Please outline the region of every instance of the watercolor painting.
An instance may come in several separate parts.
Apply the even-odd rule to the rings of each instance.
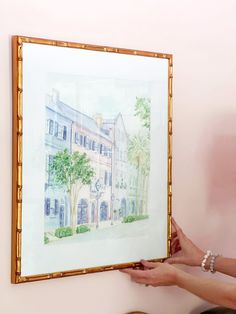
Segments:
[[[16,283],[70,276],[129,267],[139,266],[140,259],[154,260],[168,257],[170,253],[170,244],[169,240],[172,190],[172,145],[172,55],[153,52],[50,40],[19,36],[13,36],[13,208],[12,241],[12,282]]]
[[[148,211],[148,193],[150,162],[150,127],[151,99],[149,93],[149,87],[146,82],[124,81],[112,79],[102,79],[87,77],[65,77],[51,74],[48,78],[48,84],[51,88],[46,96],[45,115],[45,195],[44,218],[45,227],[44,238],[44,244],[67,243],[97,239],[119,237],[136,237],[144,232],[147,227]],[[91,100],[87,95],[89,91],[93,96]],[[65,94],[65,86],[68,86]]]

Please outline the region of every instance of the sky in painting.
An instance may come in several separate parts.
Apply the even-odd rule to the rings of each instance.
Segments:
[[[136,133],[141,126],[140,120],[134,116],[134,110],[136,101],[136,97],[146,97],[150,98],[151,91],[150,90],[151,87],[149,82],[136,80],[126,80],[111,78],[102,78],[49,73],[47,79],[47,94],[51,94],[53,89],[57,90],[60,95],[60,100],[75,109],[92,117],[96,114],[102,114],[104,118],[112,118],[116,117],[118,113],[122,114],[127,131],[130,135]]]

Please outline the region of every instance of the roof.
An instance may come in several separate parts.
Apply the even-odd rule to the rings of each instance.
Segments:
[[[107,132],[108,131],[104,130],[98,126],[95,120],[91,117],[71,107],[63,102],[59,100],[58,99],[55,103],[51,102],[45,106],[52,110],[75,123],[80,123],[83,127],[83,125],[92,132],[108,140],[111,140],[111,138]]]

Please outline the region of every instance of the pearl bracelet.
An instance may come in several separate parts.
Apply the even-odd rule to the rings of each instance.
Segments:
[[[214,254],[209,250],[208,249],[202,260],[201,264],[201,268],[203,272],[206,272],[210,270],[211,273],[215,273],[216,272],[215,267],[215,261],[218,256],[221,256],[218,254]],[[206,269],[205,267],[209,257],[211,257],[210,263],[209,265],[209,269]]]
[[[207,250],[206,254],[204,256],[201,264],[201,268],[203,272],[207,272],[208,271],[205,267],[207,261],[210,256],[212,256],[212,252],[209,250]],[[214,267],[214,264],[213,265]]]
[[[218,254],[212,254],[210,263],[210,267],[209,268],[211,273],[215,273],[216,271],[214,267],[215,267],[215,261],[218,256],[220,255]]]

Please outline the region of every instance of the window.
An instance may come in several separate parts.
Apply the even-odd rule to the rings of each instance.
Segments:
[[[54,215],[57,215],[59,211],[59,202],[56,198],[55,200],[54,209]]]
[[[107,202],[105,202],[103,201],[100,206],[100,221],[104,221],[108,220],[108,206]]]
[[[112,173],[109,173],[109,186],[112,186]]]
[[[89,150],[92,150],[92,140],[89,140]]]
[[[48,133],[51,135],[53,135],[53,128],[54,124],[53,120],[49,119],[48,122],[48,126],[47,124],[48,129]]]
[[[46,198],[45,201],[45,215],[48,216],[50,215],[50,198]]]
[[[80,145],[83,146],[84,139],[83,135],[80,135]]]
[[[62,140],[63,138],[63,127],[60,125],[58,125],[58,138]]]
[[[105,171],[104,176],[104,185],[107,185],[108,181],[108,175],[107,171]]]
[[[54,136],[56,136],[57,138],[58,134],[58,124],[56,121],[55,123]]]
[[[95,141],[92,141],[92,149],[94,152],[96,148],[96,144]]]
[[[86,136],[84,136],[83,146],[87,149],[89,149],[89,141],[90,141],[88,137]]]
[[[75,132],[74,136],[74,140],[75,144],[78,144],[79,142],[79,137],[78,132]]]
[[[67,138],[67,128],[65,125],[63,128],[63,140],[66,140]]]
[[[89,223],[88,222],[88,203],[85,199],[81,199],[78,205],[77,210],[77,224]]]
[[[103,146],[104,145],[100,144],[99,149],[99,153],[102,154],[103,150]]]
[[[86,148],[87,138],[87,136],[84,136],[83,146]]]

